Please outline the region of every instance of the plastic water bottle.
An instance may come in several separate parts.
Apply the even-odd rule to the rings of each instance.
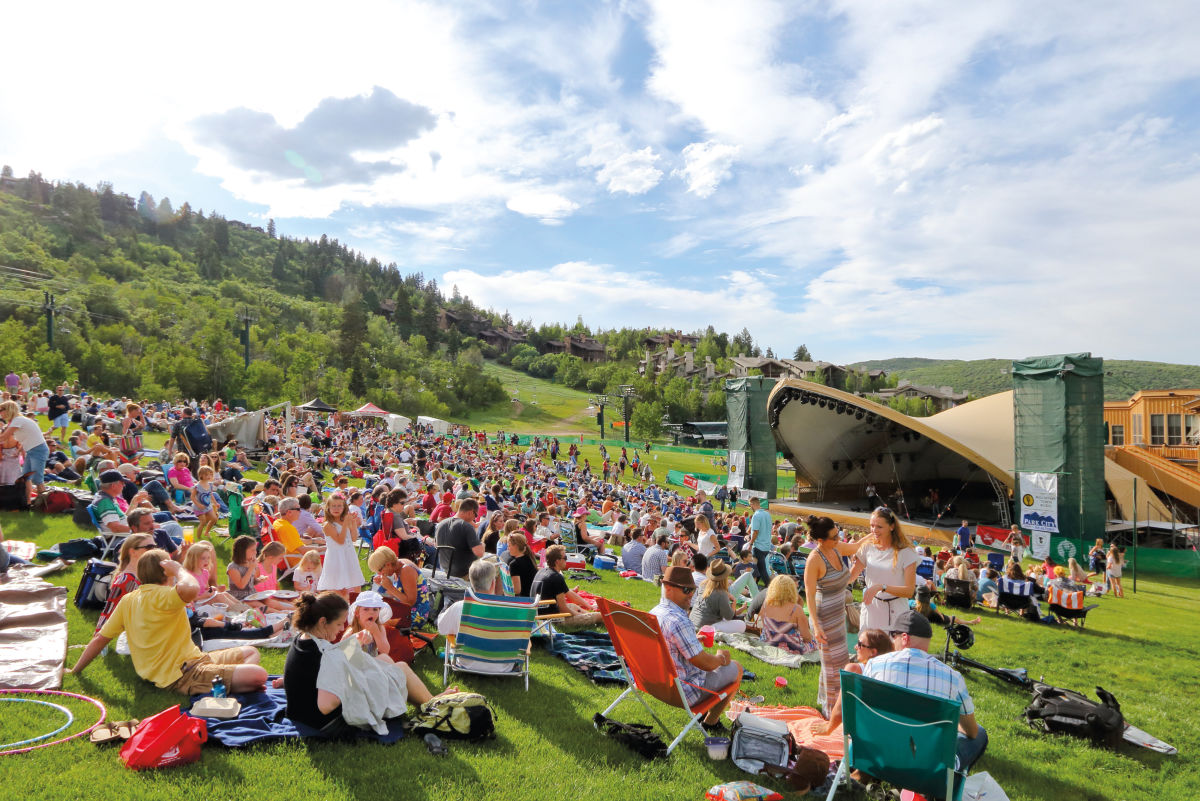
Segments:
[[[214,680],[212,687],[212,697],[217,698],[225,698],[227,693],[225,684],[222,678],[219,677]]]

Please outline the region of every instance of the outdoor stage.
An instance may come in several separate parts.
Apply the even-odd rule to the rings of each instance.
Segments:
[[[836,524],[866,532],[869,528],[870,513],[853,511],[847,507],[824,504],[811,504],[789,499],[770,500],[769,509],[772,513],[791,519],[798,517],[802,518],[812,515],[830,517]],[[944,519],[932,527],[930,520],[906,520],[901,516],[899,520],[901,528],[913,543],[950,544],[961,520],[948,521]]]

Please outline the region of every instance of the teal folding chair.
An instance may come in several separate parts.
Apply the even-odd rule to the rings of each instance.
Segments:
[[[842,670],[841,683],[845,755],[826,800],[831,801],[850,770],[857,770],[901,788],[919,793],[927,798],[961,799],[963,781],[955,782],[955,763],[959,720],[961,708],[959,704]]]
[[[534,628],[537,606],[529,600],[492,596],[472,596],[464,600],[457,636],[447,638],[444,660],[444,683],[448,683],[450,670],[493,676],[523,676],[527,692],[529,687],[530,638]],[[507,666],[510,670],[495,670]]]

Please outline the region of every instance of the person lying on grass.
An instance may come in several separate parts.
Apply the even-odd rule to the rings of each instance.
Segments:
[[[219,676],[232,694],[265,688],[267,673],[259,664],[259,653],[254,647],[246,646],[204,653],[193,643],[186,607],[198,597],[201,589],[196,580],[158,548],[144,553],[137,563],[138,588],[121,599],[109,618],[88,644],[70,673],[79,676],[90,662],[122,631],[126,632],[134,668],[139,676],[160,688],[186,695],[211,692],[213,681]]]

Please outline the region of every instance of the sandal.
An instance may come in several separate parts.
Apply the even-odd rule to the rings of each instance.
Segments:
[[[140,720],[135,719],[127,721],[111,721],[98,725],[92,732],[89,738],[92,743],[98,745],[104,745],[119,741],[123,742],[129,740]]]

